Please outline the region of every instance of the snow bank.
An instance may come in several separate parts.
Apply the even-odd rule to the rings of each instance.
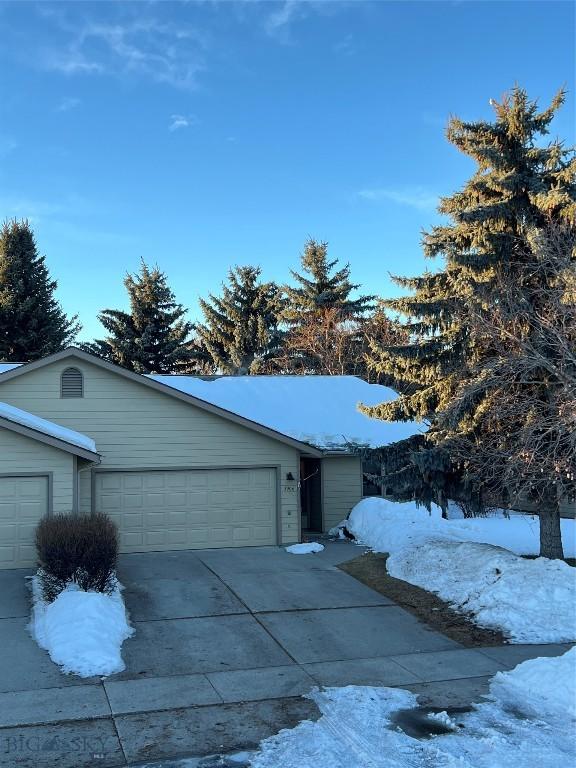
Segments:
[[[471,713],[456,715],[456,727],[446,721],[450,733],[420,741],[404,733],[394,722],[394,715],[400,711],[417,707],[417,696],[406,691],[389,688],[357,687],[331,688],[309,694],[322,712],[318,722],[304,721],[292,730],[285,730],[261,743],[259,752],[252,758],[251,768],[398,768],[505,768],[511,765],[545,768],[573,765],[576,758],[573,712],[565,703],[576,699],[576,651],[572,650],[559,659],[548,658],[525,662],[509,673],[499,673],[492,682],[488,701],[475,705]],[[556,677],[559,673],[566,679],[558,686]]]
[[[324,546],[317,542],[313,542],[309,543],[304,543],[296,544],[286,547],[286,552],[297,555],[303,554],[316,553],[320,552],[324,550]]]
[[[539,551],[539,518],[534,515],[526,515],[513,512],[506,516],[503,510],[489,517],[466,519],[442,519],[440,508],[433,504],[431,514],[423,507],[417,507],[414,502],[396,503],[377,497],[362,499],[353,509],[346,526],[357,539],[379,552],[392,552],[409,544],[415,544],[432,536],[454,541],[464,541],[491,544],[507,549],[519,555],[537,555]],[[563,518],[561,525],[565,557],[576,557],[576,521]]]
[[[491,682],[491,698],[500,702],[508,708],[516,708],[527,716],[565,719],[569,718],[576,719],[576,646],[562,656],[553,658],[538,658],[524,662],[510,672],[498,672]]]
[[[358,404],[375,405],[398,397],[392,389],[376,384],[370,384],[354,376],[227,376],[207,381],[193,376],[163,375],[150,375],[153,379],[294,438],[327,449],[343,450],[348,442],[376,447],[403,439],[422,430],[416,423],[393,422],[387,423],[364,416],[358,409]]]
[[[38,431],[50,436],[55,437],[69,443],[86,449],[96,453],[96,446],[94,441],[85,435],[36,416],[33,414],[0,401],[0,417]]]
[[[500,630],[514,643],[541,643],[570,642],[576,640],[576,569],[561,561],[538,558],[530,561],[504,549],[485,544],[446,541],[429,539],[422,543],[399,550],[390,555],[387,561],[387,570],[393,576],[437,594],[461,612],[472,614],[476,623],[481,626]]]
[[[111,595],[95,592],[84,592],[72,583],[51,603],[46,603],[42,597],[39,580],[37,576],[32,578],[33,608],[30,630],[38,645],[47,651],[54,662],[62,667],[63,672],[76,674],[81,677],[104,676],[123,671],[125,667],[121,657],[121,648],[123,641],[132,635],[134,630],[129,626],[119,583]]]
[[[468,520],[443,520],[437,506],[430,515],[424,508],[416,508],[415,504],[396,504],[376,497],[361,501],[352,511],[347,526],[357,539],[376,551],[390,553],[387,562],[388,572],[393,576],[437,594],[462,613],[471,615],[480,626],[500,630],[514,643],[573,642],[576,638],[576,570],[561,561],[538,558],[531,560],[515,555],[538,552],[538,518],[515,515],[509,519],[501,516]],[[563,538],[566,555],[574,556],[574,520],[563,520]]]

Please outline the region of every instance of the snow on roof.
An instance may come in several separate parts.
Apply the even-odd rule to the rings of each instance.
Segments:
[[[96,446],[94,441],[87,436],[49,421],[41,418],[33,414],[2,402],[0,402],[0,417],[12,422],[25,426],[68,443],[85,449],[92,452],[96,452]]]
[[[1,374],[8,371],[23,365],[23,363],[12,363],[0,362],[0,374]]]
[[[418,424],[407,422],[385,422],[367,417],[358,410],[358,404],[375,405],[398,397],[392,389],[380,385],[370,384],[354,376],[224,376],[209,381],[193,376],[171,375],[150,375],[152,379],[230,411],[293,438],[327,450],[345,450],[349,443],[376,447],[403,439],[421,431]]]

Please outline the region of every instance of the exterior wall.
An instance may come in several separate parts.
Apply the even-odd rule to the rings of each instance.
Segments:
[[[362,499],[362,475],[360,458],[354,455],[322,459],[323,515],[323,527],[325,531],[338,524],[342,519],[346,518],[352,507]]]
[[[291,543],[299,540],[300,533],[297,482],[284,480],[289,472],[297,479],[299,471],[299,454],[297,450],[251,430],[118,375],[86,362],[70,357],[0,383],[0,400],[92,437],[102,458],[100,468],[121,469],[267,466],[279,468],[280,543]],[[61,399],[60,394],[60,374],[71,365],[79,367],[84,376],[84,397]],[[89,511],[91,506],[91,487],[90,472],[80,472],[80,510]]]
[[[514,502],[511,508],[527,512],[538,514],[539,510],[539,503],[522,497]],[[561,499],[559,506],[560,516],[564,518],[576,519],[576,500],[571,501],[568,499]],[[496,506],[499,502],[495,500],[494,505]],[[501,502],[499,503],[503,506],[506,506]]]
[[[68,513],[72,511],[73,505],[73,477],[74,457],[70,454],[39,442],[31,438],[15,433],[7,429],[0,428],[0,474],[4,475],[17,474],[51,474],[52,482],[52,490],[51,511]]]

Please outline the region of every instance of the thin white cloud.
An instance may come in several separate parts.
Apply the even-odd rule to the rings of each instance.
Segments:
[[[356,49],[353,37],[350,33],[343,38],[334,44],[333,49],[335,53],[343,55],[348,56],[352,55]]]
[[[169,132],[173,132],[185,128],[187,128],[198,124],[198,121],[196,117],[192,115],[172,114],[170,118]]]
[[[244,0],[243,6],[268,7],[274,8],[264,18],[263,28],[266,34],[282,43],[293,42],[292,32],[296,24],[313,16],[327,18],[343,12],[353,7],[361,7],[365,5],[357,0],[286,0],[270,2],[250,2]],[[338,52],[351,52],[342,50]],[[344,47],[350,48],[349,44]]]
[[[400,205],[409,207],[420,210],[433,210],[437,207],[439,200],[439,196],[422,187],[403,187],[397,188],[379,187],[361,189],[357,194],[362,199],[375,202],[382,201],[389,201]]]
[[[299,16],[303,8],[303,3],[299,0],[285,0],[282,4],[267,16],[265,23],[265,29],[271,36],[276,36],[280,33],[285,32],[286,28]]]
[[[204,54],[207,44],[205,37],[196,30],[190,27],[138,16],[122,23],[105,23],[86,20],[79,26],[72,26],[60,17],[56,17],[61,31],[70,36],[67,43],[45,50],[41,56],[41,62],[45,68],[68,75],[82,74],[103,75],[136,75],[183,89],[195,88],[198,73],[205,69]]]
[[[67,112],[73,110],[81,104],[81,100],[79,98],[71,97],[63,97],[59,103],[56,108],[56,111],[61,112]]]
[[[41,220],[46,217],[50,218],[63,212],[64,208],[63,204],[52,202],[19,197],[10,197],[0,197],[0,206],[5,216],[9,218],[26,219],[32,223],[37,223]]]

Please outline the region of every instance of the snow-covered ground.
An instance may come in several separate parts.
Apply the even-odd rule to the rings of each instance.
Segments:
[[[86,592],[71,584],[50,604],[43,600],[39,579],[36,575],[32,580],[33,607],[30,628],[32,635],[40,647],[48,651],[52,661],[61,666],[63,672],[76,674],[81,677],[104,676],[123,671],[125,667],[121,655],[121,647],[124,640],[132,635],[134,631],[129,625],[119,583],[110,595],[92,591]]]
[[[251,768],[506,768],[515,765],[530,768],[566,768],[575,764],[576,746],[574,741],[576,688],[576,648],[557,658],[541,658],[525,662],[510,672],[498,673],[493,679],[485,702],[475,705],[472,712],[451,717],[443,713],[432,719],[443,724],[452,732],[427,739],[416,739],[403,732],[393,721],[399,711],[417,707],[416,695],[400,689],[351,686],[311,692],[310,697],[316,701],[322,714],[318,722],[304,721],[292,730],[285,730],[261,743],[259,752],[252,758]]]
[[[308,554],[312,553],[313,554],[320,552],[324,550],[324,546],[317,542],[310,542],[308,543],[302,543],[296,544],[286,547],[286,552],[297,555]]]
[[[527,559],[518,555],[538,553],[538,518],[521,515],[505,516],[467,520],[443,520],[437,507],[430,513],[412,504],[396,504],[376,497],[361,501],[352,511],[346,527],[357,539],[375,551],[389,553],[387,568],[391,575],[435,593],[463,613],[471,615],[480,626],[501,630],[513,643],[571,642],[576,640],[576,570],[564,562],[542,558]],[[573,557],[575,552],[575,524],[573,520],[562,520],[562,529],[565,554]]]
[[[508,517],[502,512],[483,518],[443,520],[440,508],[434,505],[430,514],[424,507],[416,507],[415,503],[395,503],[379,497],[365,498],[355,506],[346,525],[353,534],[376,551],[391,553],[409,544],[415,544],[433,537],[449,540],[485,543],[505,548],[520,555],[537,555],[539,551],[539,520],[538,516],[513,513]],[[574,520],[562,519],[561,524],[565,557],[576,557],[576,524]]]
[[[576,570],[564,562],[542,558],[528,560],[502,548],[486,544],[433,540],[429,540],[420,544],[400,549],[389,556],[386,569],[393,576],[436,593],[459,611],[472,614],[476,623],[481,626],[500,630],[514,643],[539,643],[570,642],[576,640]]]

